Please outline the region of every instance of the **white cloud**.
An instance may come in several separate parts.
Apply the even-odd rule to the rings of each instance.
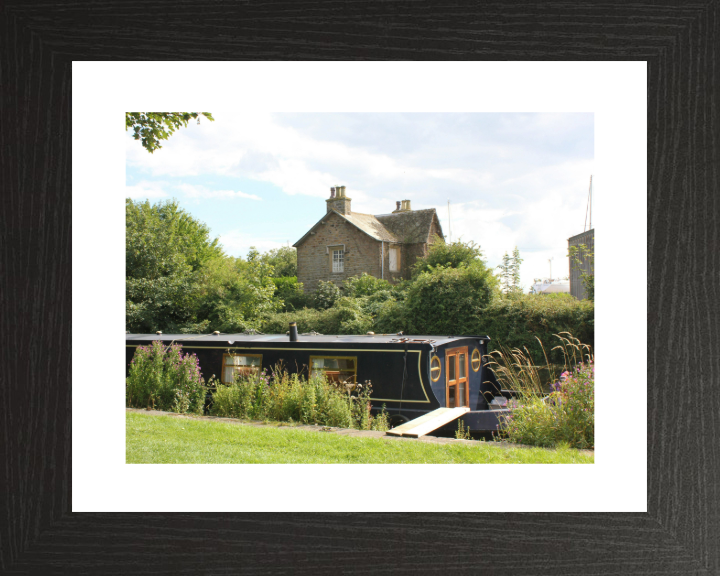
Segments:
[[[166,182],[156,181],[142,181],[137,184],[130,186],[126,186],[126,197],[134,199],[143,199],[147,198],[152,199],[168,198],[170,196],[162,189],[166,186]]]
[[[240,191],[224,190],[212,190],[203,186],[187,184],[181,184],[176,187],[181,190],[187,198],[223,198],[227,199],[234,198],[243,198],[255,200],[262,200],[257,195],[249,194]]]
[[[259,239],[239,230],[233,230],[219,236],[219,242],[222,246],[226,254],[236,257],[246,257],[249,249],[254,246],[259,252],[264,252],[284,246],[288,243],[273,240],[263,239]]]

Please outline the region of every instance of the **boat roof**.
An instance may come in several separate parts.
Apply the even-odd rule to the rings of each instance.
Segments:
[[[490,336],[484,335],[413,335],[391,334],[359,335],[320,335],[300,334],[297,341],[320,344],[341,343],[349,343],[366,344],[370,343],[419,344],[430,344],[438,346],[462,339],[474,338],[486,340],[490,340]],[[272,343],[285,342],[290,342],[287,334],[257,334],[253,335],[237,334],[126,334],[126,342],[157,340],[164,342],[189,343],[196,343],[200,341],[209,343],[230,344],[236,347],[244,343],[253,344],[264,342]]]

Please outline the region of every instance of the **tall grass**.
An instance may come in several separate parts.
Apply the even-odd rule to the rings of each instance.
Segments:
[[[271,371],[264,370],[256,374],[239,378],[230,385],[219,384],[214,394],[211,414],[218,416],[305,423],[347,428],[389,430],[389,419],[384,409],[376,416],[372,415],[370,397],[373,388],[369,381],[364,384],[348,384],[328,382],[324,376],[314,374],[308,377],[295,373],[291,374],[279,364]]]
[[[515,396],[509,405],[514,409],[512,413],[502,419],[499,430],[500,435],[514,442],[542,446],[555,446],[564,442],[575,448],[592,448],[594,444],[594,355],[591,346],[582,343],[567,332],[554,335],[561,343],[551,350],[560,352],[564,360],[561,366],[549,363],[547,354],[541,342],[540,346],[545,359],[545,366],[537,366],[526,349],[501,349],[490,352],[488,366],[495,374],[502,388],[515,391]]]

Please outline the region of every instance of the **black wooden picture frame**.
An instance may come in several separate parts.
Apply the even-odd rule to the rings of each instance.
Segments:
[[[717,1],[563,2],[522,3],[337,2],[210,2],[199,5],[150,1],[138,5],[104,0],[92,3],[29,3],[7,0],[0,7],[0,295],[0,451],[0,574],[364,574],[368,573],[565,575],[664,574],[720,574],[720,376],[718,287],[720,255],[718,228],[720,156],[720,18]],[[296,514],[92,514],[71,512],[71,215],[71,66],[77,60],[642,60],[648,65],[648,513]],[[623,290],[643,290],[630,280]]]

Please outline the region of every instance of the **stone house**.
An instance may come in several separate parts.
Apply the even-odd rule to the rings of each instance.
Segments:
[[[427,255],[428,248],[437,237],[444,238],[435,209],[412,210],[410,200],[397,201],[395,210],[390,214],[371,215],[351,211],[351,198],[346,196],[345,185],[331,188],[330,198],[326,200],[326,213],[294,246],[297,250],[298,281],[303,283],[305,291],[315,291],[320,280],[334,282],[339,287],[346,278],[366,273],[393,283],[410,276],[410,270],[416,259]]]

